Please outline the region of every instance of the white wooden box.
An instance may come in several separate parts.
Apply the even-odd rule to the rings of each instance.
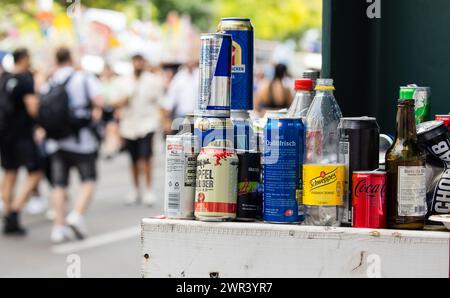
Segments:
[[[378,277],[435,277],[448,278],[450,263],[450,232],[378,230],[360,229],[314,227],[252,223],[206,223],[194,221],[181,221],[150,219],[142,219],[142,277],[177,277],[200,278],[210,277],[231,278],[325,277],[351,277],[355,278]]]

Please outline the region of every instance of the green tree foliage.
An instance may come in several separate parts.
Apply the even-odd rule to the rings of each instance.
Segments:
[[[190,15],[193,23],[203,31],[214,30],[221,17],[250,17],[255,27],[256,38],[281,40],[293,37],[298,38],[301,33],[307,29],[321,26],[321,20],[322,0],[316,0],[119,0],[81,0],[82,4],[86,6],[123,11],[131,18],[150,18],[163,22],[170,11],[176,11],[182,14]],[[29,17],[33,17],[35,6],[35,0],[1,0],[0,7],[0,15],[6,10],[14,10]],[[70,5],[67,0],[55,0],[56,5],[61,8]]]
[[[247,0],[219,0],[218,11],[216,17],[250,17],[255,28],[256,38],[281,40],[293,37],[298,38],[301,33],[310,28],[316,28],[321,26],[322,1],[318,0]]]

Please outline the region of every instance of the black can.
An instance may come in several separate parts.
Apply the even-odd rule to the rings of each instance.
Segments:
[[[343,210],[341,218],[341,226],[352,227],[352,176],[354,171],[373,171],[379,169],[379,144],[380,128],[375,118],[365,117],[358,118],[342,118],[339,127],[339,163],[346,165],[346,185]]]
[[[262,200],[259,191],[259,187],[261,176],[261,154],[257,152],[238,152],[239,162],[238,190],[237,211],[237,221],[244,221],[248,222],[255,221],[261,218],[262,214]]]
[[[430,121],[418,125],[417,129],[419,146],[427,153],[427,203],[428,211],[426,216],[427,220],[432,215],[450,214],[450,134],[444,122],[440,121]],[[432,222],[427,222],[427,224],[437,224]]]

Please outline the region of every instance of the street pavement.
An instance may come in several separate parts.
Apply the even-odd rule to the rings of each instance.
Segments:
[[[123,154],[111,160],[99,160],[99,186],[92,206],[86,217],[89,229],[89,239],[57,245],[52,245],[49,240],[51,228],[51,223],[44,215],[34,216],[23,214],[24,224],[28,230],[28,236],[24,238],[6,238],[0,235],[0,277],[40,277],[45,278],[56,277],[60,278],[73,277],[73,261],[79,262],[79,272],[81,276],[86,278],[95,277],[115,278],[124,277],[140,277],[141,260],[140,243],[140,222],[142,218],[163,214],[163,190],[164,172],[163,143],[161,137],[155,146],[155,161],[154,184],[158,197],[157,202],[153,207],[137,206],[126,206],[124,202],[131,186],[131,179],[129,171],[129,160],[127,155]],[[77,175],[74,171],[72,175],[72,186],[70,190],[70,197],[74,199],[79,184]],[[42,189],[44,194],[48,196],[48,186],[44,185]]]

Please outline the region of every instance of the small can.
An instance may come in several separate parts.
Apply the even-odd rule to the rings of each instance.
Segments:
[[[450,115],[436,115],[435,119],[436,121],[440,121],[444,122],[445,125],[448,129],[450,132]]]
[[[431,104],[431,87],[420,87],[415,84],[410,84],[405,88],[411,88],[415,89],[414,97],[415,103],[415,111],[416,125],[430,120]]]
[[[250,19],[246,18],[222,18],[217,31],[232,35],[233,40],[232,47],[232,80],[231,103],[231,110],[253,110],[253,100],[254,68],[254,30]]]
[[[301,119],[274,118],[269,118],[266,126],[264,130],[263,171],[264,194],[263,205],[263,219],[265,222],[278,223],[300,223],[303,219],[303,211],[301,203],[302,171],[305,143],[305,128]]]
[[[200,68],[200,95],[197,109],[197,113],[202,115],[230,117],[231,86],[232,40],[231,35],[216,33],[202,34],[201,39]]]
[[[204,116],[200,116],[195,119],[194,128],[194,134],[198,137],[200,149],[206,147],[217,140],[225,140],[229,147],[234,147],[234,129],[233,124],[230,118],[222,117],[223,118],[215,117]]]
[[[262,206],[262,201],[259,192],[259,187],[261,175],[261,155],[257,152],[239,152],[238,150],[239,164],[238,192],[237,209],[237,220],[249,222],[254,221],[261,218]]]
[[[198,143],[195,136],[191,134],[168,136],[166,140],[166,173],[165,196],[165,217],[175,219],[194,219],[194,214],[195,187],[196,179],[196,173],[197,157],[199,152]]]
[[[346,177],[344,201],[344,208],[342,216],[341,226],[348,227],[352,226],[352,175],[354,171],[373,171],[379,169],[379,156],[380,128],[375,118],[364,117],[358,118],[342,118],[338,127],[339,133],[339,149],[338,162],[346,165]]]
[[[237,198],[238,170],[239,160],[235,150],[231,147],[223,140],[217,140],[201,150],[197,160],[197,176],[195,200],[195,218],[202,221],[211,221],[216,222],[233,220],[236,218],[237,204]]]
[[[432,215],[450,214],[450,208],[450,134],[444,122],[440,121],[429,121],[421,124],[417,126],[418,141],[419,145],[427,154],[427,204],[428,212],[426,216],[427,220]],[[428,224],[432,224],[430,221]]]
[[[358,171],[353,173],[352,179],[353,181],[353,228],[385,229],[387,226],[387,216],[386,193],[386,172],[379,172],[377,171],[371,172]]]

